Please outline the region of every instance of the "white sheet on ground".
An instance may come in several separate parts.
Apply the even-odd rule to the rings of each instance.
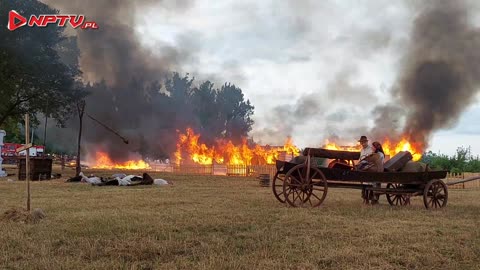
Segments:
[[[89,178],[84,175],[83,172],[80,172],[79,176],[83,177],[82,178],[82,182],[85,182],[91,184],[97,184],[102,183],[101,179],[98,177],[91,177]]]
[[[154,184],[157,185],[169,185],[169,184],[166,180],[162,179],[154,179]]]

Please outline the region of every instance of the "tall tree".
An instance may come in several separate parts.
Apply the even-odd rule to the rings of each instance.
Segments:
[[[216,105],[216,100],[217,92],[213,84],[209,81],[204,81],[198,88],[194,88],[191,97],[191,105],[194,113],[194,117],[197,121],[198,128],[200,133],[204,135],[203,137],[209,139],[219,136],[222,131],[222,123],[218,122],[219,111]]]
[[[245,100],[242,90],[233,84],[225,83],[218,92],[216,101],[217,107],[219,110],[219,119],[220,123],[223,123],[223,133],[225,138],[238,142],[244,137],[247,137],[248,133],[252,128],[254,122],[251,118],[253,115],[254,109],[249,100]]]
[[[59,27],[31,28],[23,27],[11,32],[7,29],[8,15],[9,10],[15,10],[27,18],[34,14],[54,14],[59,12],[36,0],[27,0],[23,1],[0,1],[0,97],[0,127],[9,117],[19,121],[25,113],[33,115],[40,112],[48,114],[60,121],[64,120],[72,111],[74,102],[82,97],[84,93],[79,85],[75,84],[75,80],[80,74],[78,67],[65,65],[59,57],[58,50],[64,39],[63,28]]]

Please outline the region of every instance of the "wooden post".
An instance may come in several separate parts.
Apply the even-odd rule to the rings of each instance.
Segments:
[[[80,175],[81,169],[80,157],[81,153],[81,140],[83,124],[83,117],[85,110],[85,101],[83,100],[78,103],[77,104],[77,108],[79,119],[79,130],[77,146],[77,150],[76,167],[76,176]]]
[[[26,164],[25,162],[26,169],[26,173],[27,193],[27,211],[30,211],[31,198],[30,189],[30,169],[29,158],[29,154],[30,152],[28,147],[26,150]],[[29,141],[29,135],[30,137],[29,130],[29,116],[27,113],[25,116],[25,142],[27,146],[30,142]]]

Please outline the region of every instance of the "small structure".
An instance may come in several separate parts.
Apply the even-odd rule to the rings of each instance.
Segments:
[[[260,186],[265,187],[269,187],[270,185],[270,174],[259,174],[258,178],[260,183]]]
[[[30,171],[29,169],[30,175],[30,180],[50,180],[52,172],[52,158],[36,157],[30,157],[30,163],[29,161]],[[18,165],[18,180],[26,180],[26,158],[20,158]]]
[[[6,136],[6,132],[4,130],[0,130],[0,152],[1,153],[2,152],[2,148],[4,144],[3,143],[4,136]],[[8,175],[7,174],[2,168],[3,159],[1,155],[0,153],[0,155],[0,177],[4,177]]]

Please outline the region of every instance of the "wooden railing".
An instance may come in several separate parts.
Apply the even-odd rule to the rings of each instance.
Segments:
[[[165,164],[150,164],[152,171],[165,172],[180,174],[187,174],[210,175],[217,175],[240,176],[256,176],[260,174],[268,174],[272,177],[275,175],[276,171],[275,165],[187,165]]]

